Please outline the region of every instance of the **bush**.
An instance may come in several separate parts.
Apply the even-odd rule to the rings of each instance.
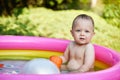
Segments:
[[[119,6],[120,2],[119,0],[114,1],[106,0],[103,2],[106,4],[103,12],[103,18],[105,18],[106,19],[108,23],[112,24],[113,26],[117,26],[120,30],[120,4]]]
[[[102,18],[95,14],[91,12],[89,12],[78,10],[70,10],[54,11],[49,9],[41,8],[35,8],[31,9],[24,9],[24,10],[23,14],[19,15],[17,18],[13,16],[14,17],[0,17],[0,34],[3,35],[23,35],[36,36],[49,37],[53,38],[68,39],[73,40],[73,39],[70,32],[71,27],[73,19],[79,14],[80,14],[84,13],[89,15],[92,16],[95,22],[95,32],[96,34],[93,39],[92,42],[98,44],[114,49],[118,51],[120,51],[120,47],[119,42],[120,44],[120,38],[119,33],[120,35],[120,30],[116,27],[113,26],[109,24]]]

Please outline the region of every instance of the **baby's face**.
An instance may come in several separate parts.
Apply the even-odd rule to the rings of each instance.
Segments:
[[[89,20],[83,20],[81,19],[76,22],[78,23],[76,23],[71,31],[71,33],[76,43],[80,44],[80,45],[89,43],[91,40],[94,34],[94,28],[92,22]]]

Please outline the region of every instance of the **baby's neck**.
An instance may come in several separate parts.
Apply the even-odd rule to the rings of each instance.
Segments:
[[[81,44],[77,43],[74,41],[74,44],[78,46],[84,46],[90,43]]]

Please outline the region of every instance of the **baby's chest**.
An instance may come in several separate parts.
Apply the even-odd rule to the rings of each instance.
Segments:
[[[75,50],[71,50],[70,53],[70,57],[73,58],[83,58],[85,54],[85,50],[81,49],[73,49]]]

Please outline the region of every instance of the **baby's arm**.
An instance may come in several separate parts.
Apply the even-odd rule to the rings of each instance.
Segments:
[[[62,58],[62,62],[65,63],[68,61],[69,57],[68,54],[69,56],[69,46],[70,46],[69,44],[64,52],[65,53],[61,56],[60,57]]]
[[[94,67],[95,55],[94,48],[92,44],[88,44],[85,52],[84,63],[81,67],[80,66],[79,72],[85,72],[90,71],[91,68]]]
[[[68,60],[69,58],[68,54],[69,56],[69,45],[68,45],[63,55],[59,57],[63,58],[62,59],[63,66],[62,64],[61,66],[61,70],[67,70],[67,68],[65,64]]]

